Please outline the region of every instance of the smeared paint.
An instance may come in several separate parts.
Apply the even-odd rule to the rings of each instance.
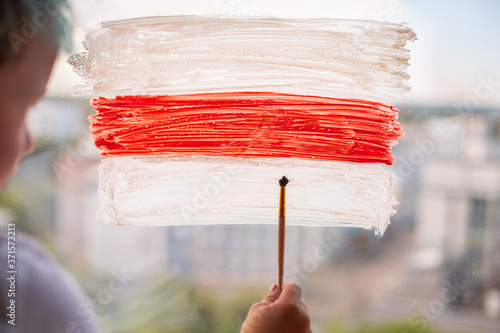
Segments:
[[[79,93],[91,91],[98,96],[133,95],[166,95],[246,91],[269,91],[302,95],[326,96],[336,98],[352,98],[392,103],[399,101],[408,90],[406,70],[410,54],[404,45],[415,38],[414,31],[403,25],[371,21],[327,19],[290,19],[247,17],[228,18],[220,17],[173,16],[168,17],[147,17],[102,23],[101,28],[88,33],[84,45],[87,51],[72,57],[70,61],[78,73],[86,80],[87,84],[78,88]]]
[[[99,215],[106,223],[138,225],[168,225],[256,223],[276,224],[276,213],[279,198],[276,193],[277,174],[286,174],[290,181],[287,187],[287,224],[315,226],[352,226],[375,230],[378,234],[382,234],[389,223],[396,201],[391,192],[392,177],[389,169],[382,165],[345,163],[340,162],[284,158],[248,159],[232,157],[178,156],[126,156],[104,158],[100,168],[100,202]]]
[[[191,155],[257,157],[289,157],[347,161],[367,163],[379,162],[390,164],[395,160],[390,151],[396,139],[403,134],[401,125],[396,122],[398,110],[390,106],[375,102],[267,93],[220,93],[176,96],[121,96],[110,99],[101,97],[92,101],[97,113],[91,117],[91,135],[104,156],[135,155]]]
[[[92,136],[104,155],[100,173],[100,216],[107,223],[142,225],[169,225],[243,223],[276,223],[275,181],[285,174],[291,179],[287,195],[287,223],[305,225],[348,226],[372,229],[381,235],[388,224],[396,202],[391,193],[392,178],[388,168],[375,162],[390,164],[395,160],[389,150],[403,131],[392,103],[402,100],[408,90],[406,70],[409,58],[406,43],[415,39],[414,31],[403,25],[370,21],[322,19],[288,19],[245,17],[230,18],[216,17],[174,16],[140,18],[102,23],[100,28],[88,33],[84,45],[87,51],[73,56],[69,61],[86,82],[77,89],[79,93],[93,92],[96,113],[92,118]]]

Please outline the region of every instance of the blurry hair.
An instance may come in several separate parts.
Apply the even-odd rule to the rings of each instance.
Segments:
[[[67,0],[0,0],[0,65],[23,50],[24,46],[33,38],[40,37],[44,39],[48,42],[56,42],[63,49],[68,52],[71,50],[71,17],[70,8]]]

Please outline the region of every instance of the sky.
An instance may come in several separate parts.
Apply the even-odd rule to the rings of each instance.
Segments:
[[[459,105],[469,107],[500,107],[500,21],[497,16],[500,11],[500,1],[490,0],[442,0],[438,1],[424,0],[352,0],[348,2],[341,0],[161,0],[93,0],[79,1],[73,0],[73,9],[75,18],[74,53],[83,51],[82,41],[85,31],[96,28],[99,22],[110,20],[144,16],[169,15],[248,15],[309,18],[316,17],[368,19],[408,24],[417,33],[417,40],[409,45],[411,57],[409,70],[411,91],[407,96],[408,102],[421,104],[444,105]],[[67,63],[68,54],[62,54],[57,62],[54,75],[49,84],[48,92],[52,95],[66,95],[70,93],[68,88],[80,82],[78,77]]]

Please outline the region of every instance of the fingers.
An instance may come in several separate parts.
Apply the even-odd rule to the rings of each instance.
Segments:
[[[302,294],[301,289],[297,284],[287,283],[282,286],[281,294],[279,298],[275,303],[275,305],[280,307],[284,312],[286,318],[286,322],[290,323],[295,330],[294,332],[311,332],[310,327],[310,319],[306,305],[301,298]]]
[[[276,285],[272,285],[268,294],[262,301],[253,305],[250,309],[241,329],[241,333],[257,333],[268,332],[279,333],[283,332],[290,333],[311,333],[310,324],[310,319],[307,308],[301,297],[301,288],[295,284],[287,283],[280,288]]]
[[[301,303],[301,289],[298,285],[290,283],[285,283],[282,287],[281,294],[277,302],[284,303],[294,303],[298,304]]]
[[[297,304],[301,302],[301,289],[298,285],[290,283],[284,283],[281,289],[275,284],[272,285],[270,289],[269,294],[265,297],[261,303],[266,304],[270,304],[278,301],[281,303],[297,303]]]
[[[264,304],[271,304],[275,302],[279,298],[282,291],[277,284],[273,284],[270,289],[269,293],[268,294],[263,300],[261,303]]]

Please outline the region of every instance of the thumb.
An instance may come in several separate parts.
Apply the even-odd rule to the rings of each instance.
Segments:
[[[268,294],[263,300],[261,303],[266,304],[271,304],[275,302],[279,297],[281,293],[281,290],[277,284],[273,284],[270,289],[270,290]]]

